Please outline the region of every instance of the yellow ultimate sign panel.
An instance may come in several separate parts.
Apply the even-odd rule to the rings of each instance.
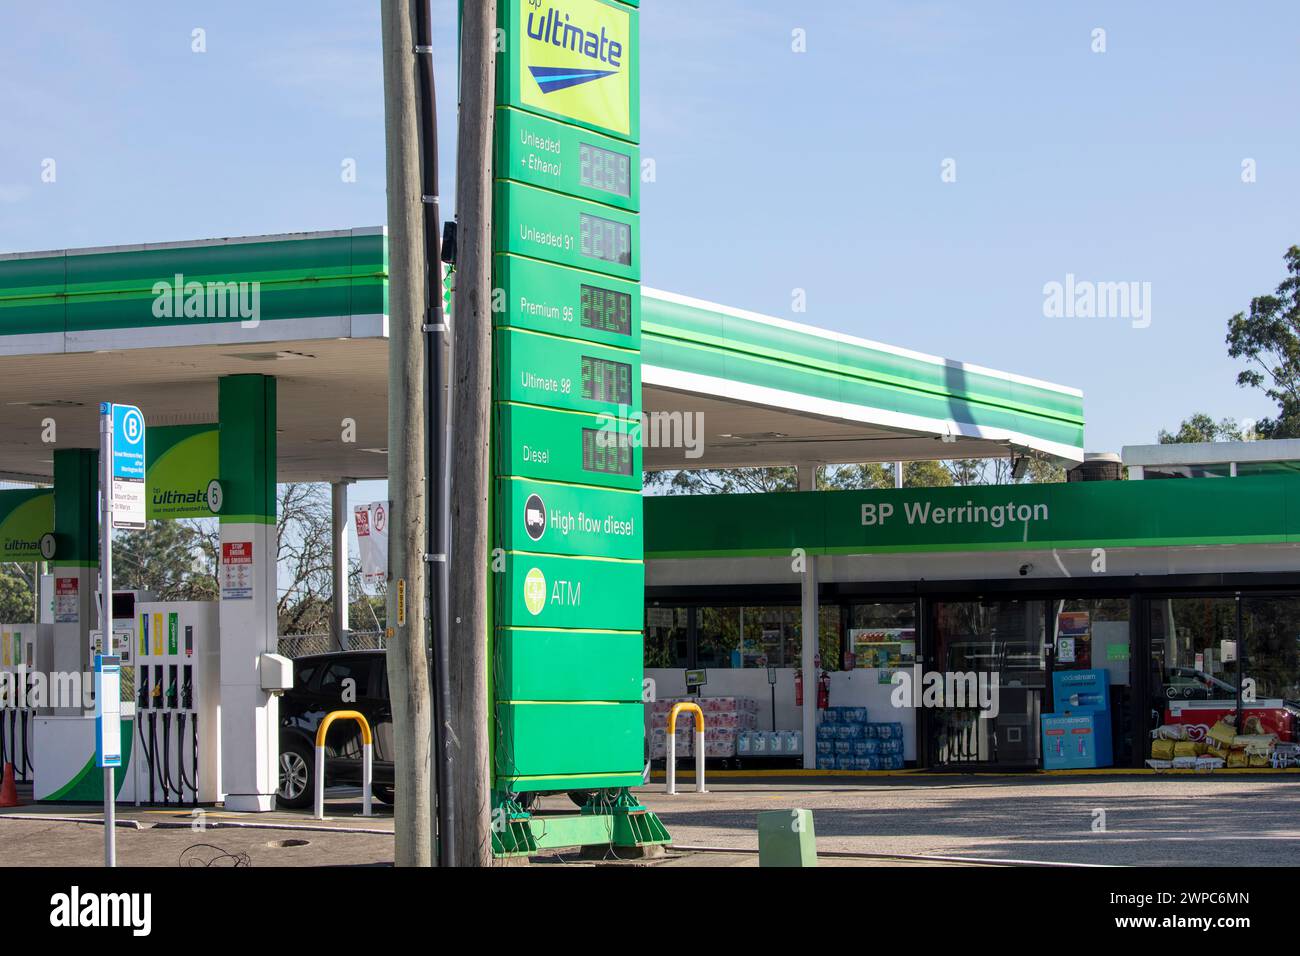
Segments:
[[[639,109],[635,55],[637,46],[637,12],[613,0],[505,0],[508,10],[507,35],[509,70],[507,80],[509,103],[632,139],[639,137],[636,119]]]

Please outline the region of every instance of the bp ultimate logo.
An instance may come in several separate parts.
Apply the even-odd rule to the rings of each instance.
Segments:
[[[570,13],[560,13],[555,7],[549,7],[544,14],[528,12],[527,33],[530,38],[572,52],[579,52],[585,57],[609,68],[587,68],[563,66],[527,66],[530,72],[544,94],[591,82],[616,74],[621,66],[624,51],[622,43],[607,36],[605,27],[601,26],[599,34],[572,23]]]
[[[625,134],[631,133],[631,69],[634,14],[604,0],[515,0],[523,42],[518,75],[520,103],[594,126]]]

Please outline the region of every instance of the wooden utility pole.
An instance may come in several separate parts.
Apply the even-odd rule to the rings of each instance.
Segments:
[[[416,4],[424,0],[381,0],[385,112],[389,281],[388,468],[391,499],[387,609],[387,664],[393,719],[395,779],[395,863],[400,866],[431,866],[432,854],[430,786],[431,756],[431,697],[426,641],[425,561],[426,479],[422,325],[426,310],[424,214],[421,190],[421,159],[415,42]]]
[[[488,664],[489,537],[488,491],[490,482],[489,423],[491,408],[492,297],[491,278],[491,152],[494,116],[496,0],[472,0],[464,5],[462,22],[460,92],[457,150],[457,266],[453,312],[453,373],[451,477],[450,670],[450,714],[454,743],[452,787],[455,793],[455,866],[485,866],[491,863],[491,815],[490,798]]]

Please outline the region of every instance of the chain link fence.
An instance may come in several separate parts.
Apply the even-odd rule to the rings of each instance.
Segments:
[[[325,634],[286,635],[279,638],[279,654],[289,658],[295,658],[314,654],[327,653],[336,650],[331,635]],[[343,645],[345,650],[364,650],[383,649],[385,645],[384,631],[346,631]]]

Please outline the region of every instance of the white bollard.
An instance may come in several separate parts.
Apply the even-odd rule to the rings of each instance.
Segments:
[[[368,817],[372,815],[372,744],[363,742],[363,816]]]
[[[325,755],[324,746],[316,746],[315,751],[315,819],[324,820],[324,775]]]
[[[672,795],[676,794],[676,784],[675,761],[676,757],[675,738],[675,733],[670,732],[667,737],[666,766],[666,794]],[[668,729],[672,731],[672,726]]]
[[[694,704],[678,703],[670,711],[667,725],[666,778],[666,794],[673,795],[677,793],[676,784],[676,757],[675,734],[677,717],[682,713],[686,713],[695,722],[696,778],[696,793],[705,793],[704,776],[705,752],[705,737],[702,711]]]

